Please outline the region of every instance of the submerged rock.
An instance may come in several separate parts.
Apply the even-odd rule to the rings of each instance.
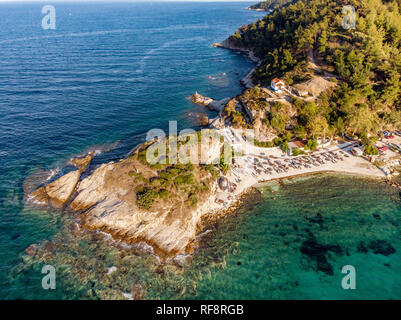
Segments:
[[[362,241],[358,244],[357,248],[357,252],[363,253],[367,253],[368,251],[368,249]]]
[[[318,243],[314,237],[303,242],[300,249],[301,253],[305,254],[310,258],[316,261],[317,266],[317,270],[324,272],[329,275],[334,275],[333,267],[327,260],[326,255],[329,250],[337,254],[342,255],[343,251],[341,247],[337,245],[323,245]]]
[[[143,287],[139,284],[134,284],[131,291],[131,296],[133,299],[134,300],[142,300],[144,297],[145,293]]]
[[[373,250],[373,253],[377,254],[381,254],[387,256],[396,252],[395,248],[388,242],[384,240],[374,240],[376,241],[371,241],[368,247],[369,249]]]
[[[56,248],[55,244],[51,242],[46,240],[41,246],[41,250],[43,250],[50,253],[55,253],[53,252],[57,249]]]
[[[199,124],[202,126],[207,126],[209,123],[209,119],[207,115],[203,113],[200,116],[199,120]]]
[[[25,252],[30,256],[35,256],[35,255],[37,251],[37,244],[31,244],[30,246],[26,248]]]
[[[315,223],[319,224],[319,225],[322,229],[323,227],[324,220],[321,214],[319,213],[317,213],[315,217],[305,217],[305,219],[312,223]]]
[[[367,247],[362,241],[358,244],[357,249],[357,251],[361,253],[368,253],[369,250],[372,250],[374,254],[381,254],[387,256],[396,252],[395,248],[387,241],[383,240],[372,240],[374,241],[370,241],[369,245]]]
[[[209,124],[209,116],[202,112],[190,112],[188,113],[188,117],[195,125],[204,126],[208,126]]]

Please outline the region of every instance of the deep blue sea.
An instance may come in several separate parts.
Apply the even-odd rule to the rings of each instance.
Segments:
[[[98,150],[93,165],[121,158],[145,139],[146,132],[153,128],[168,129],[168,121],[177,120],[180,128],[198,126],[192,114],[205,110],[194,105],[187,99],[194,91],[218,99],[236,95],[242,90],[239,81],[253,66],[244,56],[224,49],[213,48],[211,44],[225,39],[241,25],[250,23],[263,16],[261,12],[243,10],[251,3],[172,3],[56,4],[56,30],[41,29],[42,4],[0,4],[0,299],[113,299],[139,285],[145,298],[283,298],[401,298],[400,230],[401,214],[398,193],[377,182],[347,177],[324,177],[265,187],[262,199],[256,204],[220,222],[196,258],[183,270],[169,264],[161,268],[153,257],[119,251],[108,243],[88,235],[78,239],[67,230],[74,217],[68,214],[35,210],[24,205],[23,194],[54,175],[60,175],[71,157],[93,150]],[[41,288],[41,264],[31,260],[24,252],[28,245],[50,240],[56,245],[51,259],[57,270],[57,291],[46,291]],[[356,264],[363,283],[358,283],[359,291],[344,291],[340,286],[341,276],[340,269],[343,264]],[[109,277],[104,274],[112,264],[119,269]]]

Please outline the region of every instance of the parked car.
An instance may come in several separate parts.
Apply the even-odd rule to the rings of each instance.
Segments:
[[[394,136],[392,135],[387,135],[386,134],[385,139],[394,139]]]
[[[376,148],[380,151],[387,151],[388,149],[388,147],[386,146],[376,146]]]
[[[357,140],[353,137],[351,137],[347,135],[343,132],[342,131],[341,136],[345,139],[351,141],[355,141]]]
[[[363,151],[359,148],[356,147],[352,148],[351,153],[355,156],[361,156],[363,155]]]

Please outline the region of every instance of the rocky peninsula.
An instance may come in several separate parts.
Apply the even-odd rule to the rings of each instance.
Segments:
[[[73,211],[79,213],[79,224],[82,229],[104,232],[111,235],[114,240],[121,240],[129,244],[144,242],[153,247],[154,253],[163,259],[173,258],[179,254],[184,255],[193,253],[198,248],[197,237],[208,221],[214,221],[233,208],[243,194],[253,186],[261,182],[301,175],[332,171],[378,177],[384,177],[384,173],[364,159],[349,155],[344,159],[343,154],[352,148],[353,143],[336,144],[324,150],[314,153],[313,158],[295,157],[284,157],[281,148],[264,148],[251,145],[245,145],[249,152],[235,157],[232,165],[223,166],[219,161],[229,141],[232,147],[239,144],[242,137],[242,130],[229,127],[212,131],[219,139],[203,141],[196,136],[200,152],[214,164],[169,164],[169,156],[165,163],[148,164],[145,153],[159,144],[168,146],[171,139],[149,142],[140,146],[128,157],[119,161],[106,163],[88,172],[88,165],[93,155],[71,161],[77,168],[30,193],[26,199],[39,206]],[[187,154],[191,144],[180,145],[178,154]],[[297,164],[290,170],[281,160],[292,161]],[[230,154],[234,154],[235,150],[231,148]],[[314,167],[305,164],[313,163]]]
[[[71,161],[78,168],[39,188],[27,196],[27,200],[37,206],[80,212],[80,227],[90,230],[99,230],[110,234],[114,239],[122,240],[128,243],[144,242],[152,246],[156,254],[162,257],[171,257],[184,250],[192,250],[191,243],[195,240],[201,220],[217,208],[214,200],[219,174],[214,165],[170,164],[168,155],[164,164],[149,164],[146,159],[146,153],[150,147],[171,141],[161,140],[140,145],[130,156],[119,161],[106,163],[88,172],[88,166],[93,157],[93,153]],[[223,143],[211,143],[198,148],[203,150],[203,156],[213,158],[219,155]],[[188,146],[183,146],[179,152],[185,153]]]
[[[324,19],[316,19],[326,7],[318,2],[306,16],[302,6],[288,6],[286,10],[276,11],[251,25],[242,27],[231,37],[213,46],[242,52],[257,64],[256,70],[251,70],[242,81],[246,89],[237,96],[217,101],[196,92],[191,97],[192,101],[217,112],[217,117],[208,123],[217,139],[203,139],[200,131],[179,139],[175,136],[153,140],[139,146],[126,158],[92,168],[89,164],[93,158],[91,154],[72,161],[75,169],[27,194],[27,200],[36,205],[78,212],[80,226],[84,229],[105,231],[115,239],[131,243],[144,242],[152,246],[157,255],[167,258],[193,252],[196,247],[196,240],[205,220],[213,220],[238,200],[240,195],[256,184],[265,181],[321,172],[339,172],[381,178],[388,176],[388,171],[383,169],[385,162],[400,164],[400,157],[397,150],[387,150],[388,159],[380,158],[377,149],[379,131],[398,129],[401,117],[388,90],[394,87],[389,80],[374,89],[387,88],[381,93],[383,106],[380,116],[370,103],[378,99],[368,99],[362,89],[373,84],[371,80],[382,81],[382,73],[378,65],[365,72],[363,58],[367,53],[360,53],[359,39],[353,39],[346,30],[320,25]],[[182,156],[195,153],[195,158],[206,157],[208,162],[176,162],[169,151],[175,148]],[[334,22],[342,5],[339,1],[329,10]],[[281,91],[270,88],[272,79],[280,80],[283,86]],[[340,30],[349,43],[345,45],[337,38]],[[153,163],[149,162],[147,156],[150,151],[158,159]],[[254,140],[249,142],[246,130],[253,130]],[[225,158],[226,150],[230,150],[230,163],[221,160]],[[362,156],[351,155],[356,147]],[[169,156],[154,153],[164,149]],[[401,143],[401,138],[395,137],[393,143]],[[394,65],[398,60],[394,58],[388,61]],[[370,77],[375,71],[377,76],[370,79],[361,77]],[[360,99],[347,99],[352,95]],[[336,63],[329,57],[337,57]],[[293,24],[283,24],[293,20]],[[328,29],[327,34],[320,31]]]

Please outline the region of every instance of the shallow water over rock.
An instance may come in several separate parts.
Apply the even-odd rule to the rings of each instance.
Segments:
[[[401,209],[396,190],[379,181],[329,174],[294,179],[279,185],[273,183],[260,188],[262,196],[252,192],[241,208],[209,226],[201,241],[198,253],[183,264],[177,264],[172,261],[164,263],[152,254],[152,249],[141,246],[129,246],[111,241],[101,233],[84,232],[74,229],[73,215],[64,229],[48,242],[40,243],[33,256],[24,253],[22,263],[13,270],[11,283],[18,288],[24,281],[32,283],[32,279],[40,279],[37,273],[46,262],[56,266],[58,277],[58,286],[54,293],[31,287],[24,293],[47,298],[124,299],[128,296],[144,299],[371,299],[396,299],[401,297],[401,259],[398,253],[401,249],[401,234],[397,227],[401,220]],[[356,270],[356,290],[344,290],[341,286],[342,275],[341,270],[344,265],[353,265]],[[15,297],[21,297],[25,291],[20,291]],[[378,221],[373,215],[381,215]]]

